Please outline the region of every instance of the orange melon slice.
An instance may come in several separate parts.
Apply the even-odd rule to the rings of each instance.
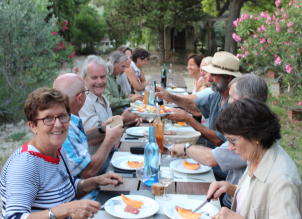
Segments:
[[[185,126],[185,123],[183,122],[177,122],[178,125]]]
[[[136,161],[129,161],[129,159],[127,163],[128,165],[128,166],[132,168],[136,168],[140,167],[144,165],[144,164],[143,160],[142,162]]]
[[[129,205],[136,208],[140,208],[145,204],[141,201],[133,200],[129,198],[128,198],[123,194],[121,194],[122,199],[125,204],[128,205]]]
[[[147,105],[145,105],[141,108],[143,109],[147,109]]]
[[[184,160],[183,164],[184,168],[191,170],[197,170],[200,166],[200,164],[198,164],[190,163],[185,160]]]
[[[190,219],[196,219],[201,218],[199,217],[203,214],[199,213],[193,213],[190,211],[188,211],[185,209],[178,207],[178,211],[179,215],[183,218]]]

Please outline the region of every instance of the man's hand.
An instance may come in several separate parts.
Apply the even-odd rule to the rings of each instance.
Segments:
[[[132,102],[136,102],[134,101],[138,100],[142,101],[144,98],[141,94],[135,94],[133,95],[129,95],[129,96],[132,100]]]
[[[156,87],[155,97],[158,97],[164,100],[169,101],[170,101],[169,94],[170,96],[169,92],[168,92],[163,88],[159,86]]]
[[[118,186],[120,181],[120,185],[121,184],[123,183],[123,179],[121,175],[113,172],[111,171],[108,172],[102,175],[96,177],[97,179],[98,184],[103,186],[105,185],[112,184],[116,186]]]
[[[198,110],[194,111],[190,110],[186,110],[186,111],[196,117],[201,117],[202,115],[200,111]]]
[[[121,116],[121,117],[124,122],[124,123],[133,122],[138,118],[140,117],[135,114],[131,112],[128,111],[134,109],[130,107],[131,108],[128,108],[125,110]]]
[[[110,128],[110,125],[107,125],[106,128],[106,135],[104,141],[107,141],[109,147],[111,147],[120,140],[121,137],[124,131],[123,126],[122,128],[122,124],[119,125],[113,128]]]
[[[178,121],[176,122],[180,121],[184,121],[187,122],[190,117],[191,119],[191,116],[185,111],[181,109],[173,109],[171,114],[170,114],[164,117],[167,118],[169,120]]]
[[[114,118],[118,118],[123,119],[121,116],[117,115],[118,116],[113,116],[104,121],[101,125],[102,130],[105,131],[106,131],[106,126],[110,124],[111,124],[114,119]]]
[[[218,200],[218,199],[222,194],[227,192],[232,184],[228,182],[224,181],[216,181],[212,183],[211,183],[210,187],[207,193],[207,198],[210,198],[214,193],[214,197],[213,200]]]
[[[172,157],[174,157],[176,155],[180,156],[184,156],[184,144],[176,144],[170,149]]]

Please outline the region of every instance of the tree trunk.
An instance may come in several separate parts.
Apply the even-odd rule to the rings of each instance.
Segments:
[[[237,54],[237,42],[232,38],[232,34],[235,33],[235,28],[233,25],[233,21],[235,21],[240,15],[240,11],[243,4],[246,0],[230,0],[229,14],[228,19],[226,34],[225,39],[225,51],[227,51],[235,55]]]
[[[164,26],[162,24],[162,28],[161,26],[158,31],[159,31],[159,49],[160,53],[159,56],[159,61],[160,65],[163,65],[165,61],[165,54],[164,39],[164,34],[165,34],[164,30]]]

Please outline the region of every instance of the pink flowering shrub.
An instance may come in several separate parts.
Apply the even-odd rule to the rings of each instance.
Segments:
[[[262,12],[258,15],[243,15],[233,23],[236,28],[236,33],[232,34],[235,41],[243,43],[241,47],[238,51],[237,57],[239,57],[243,63],[250,63],[253,64],[248,66],[249,70],[264,67],[265,70],[274,70],[279,73],[286,83],[292,78],[295,78],[295,83],[297,84],[302,82],[301,54],[302,50],[302,1],[298,0],[284,1],[278,0],[275,1],[276,9],[274,13]]]

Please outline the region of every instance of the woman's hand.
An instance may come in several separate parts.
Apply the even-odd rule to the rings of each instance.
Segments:
[[[223,207],[218,213],[211,217],[213,219],[245,219],[242,216],[236,213],[225,207]]]
[[[94,214],[98,213],[98,212],[101,208],[101,204],[98,202],[86,199],[83,200],[73,201],[69,203],[68,204],[67,208],[68,214],[71,218],[76,219],[85,219],[94,217]],[[54,210],[53,214],[54,213],[56,215]]]
[[[98,183],[98,185],[102,185],[102,186],[110,184],[112,184],[116,186],[118,186],[118,185],[123,183],[123,179],[121,175],[113,172],[111,171],[108,172],[102,175],[96,177],[96,179]]]
[[[214,199],[212,200],[218,200],[218,199],[222,194],[227,192],[228,191],[230,186],[232,186],[233,185],[225,181],[216,181],[211,184],[207,194],[207,198],[210,198],[214,193]]]

